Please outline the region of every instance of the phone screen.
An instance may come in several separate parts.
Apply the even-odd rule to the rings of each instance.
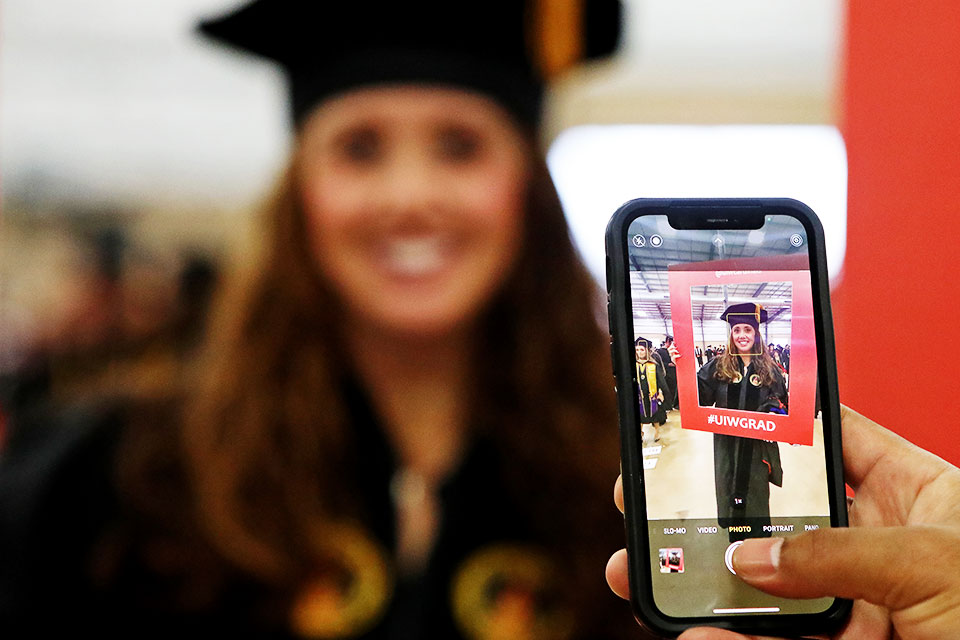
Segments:
[[[692,617],[816,613],[828,610],[835,599],[790,600],[765,594],[736,579],[730,562],[734,549],[747,538],[792,535],[831,525],[826,458],[818,388],[818,355],[807,231],[799,220],[788,215],[768,215],[758,229],[676,229],[665,215],[641,215],[628,226],[629,287],[636,358],[634,384],[642,449],[652,588],[655,605],[667,616]]]

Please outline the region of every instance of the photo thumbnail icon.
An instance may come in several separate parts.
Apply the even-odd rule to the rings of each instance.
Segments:
[[[684,573],[684,553],[682,548],[661,548],[659,551],[660,573]]]

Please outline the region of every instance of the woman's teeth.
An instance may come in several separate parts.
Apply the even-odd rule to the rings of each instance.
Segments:
[[[398,239],[390,241],[387,246],[386,256],[389,268],[394,271],[409,276],[422,275],[440,269],[443,265],[445,257],[442,242],[435,238],[419,238],[415,239]]]

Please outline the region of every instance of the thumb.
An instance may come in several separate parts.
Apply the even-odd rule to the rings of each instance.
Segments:
[[[944,598],[959,605],[960,591],[956,575],[960,575],[960,534],[954,528],[907,526],[879,528],[841,528],[812,531],[790,538],[748,539],[733,555],[733,565],[739,577],[756,588],[775,595],[797,598],[808,598],[829,596],[866,600],[895,612],[936,600],[941,605]]]

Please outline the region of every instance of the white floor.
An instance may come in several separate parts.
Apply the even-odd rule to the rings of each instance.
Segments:
[[[652,519],[717,518],[715,494],[712,433],[680,428],[680,410],[668,412],[668,422],[660,428],[660,443],[653,442],[653,426],[644,425],[644,452],[648,515]],[[829,512],[821,420],[817,419],[814,423],[814,446],[798,446],[780,443],[779,447],[783,470],[783,488],[771,485],[770,509],[772,517],[805,516],[827,516]]]

